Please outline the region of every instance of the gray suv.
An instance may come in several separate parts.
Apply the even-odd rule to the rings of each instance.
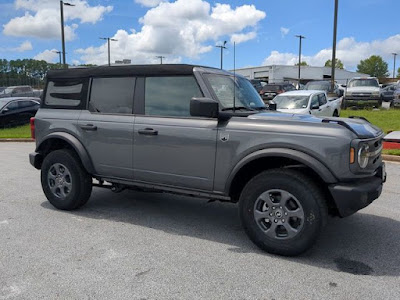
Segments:
[[[77,209],[88,201],[93,187],[109,188],[116,192],[126,189],[166,192],[238,203],[242,224],[250,239],[261,248],[269,252],[284,255],[297,255],[308,249],[314,243],[329,215],[345,217],[368,205],[380,195],[386,174],[381,155],[383,132],[364,119],[320,118],[309,115],[293,115],[269,110],[248,80],[243,77],[217,69],[190,65],[144,65],[105,67],[49,71],[41,107],[31,123],[36,140],[36,151],[30,154],[30,163],[41,172],[41,182],[44,193],[52,205],[63,210]]]

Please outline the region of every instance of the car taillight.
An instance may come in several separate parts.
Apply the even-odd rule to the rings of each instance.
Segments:
[[[30,119],[31,138],[34,139],[35,139],[35,119],[36,118],[32,117]]]

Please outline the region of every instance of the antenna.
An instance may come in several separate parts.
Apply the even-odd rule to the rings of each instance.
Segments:
[[[236,94],[235,90],[236,82],[236,72],[235,68],[236,70],[235,63],[236,58],[235,55],[235,40],[234,42],[234,46],[233,51],[234,55],[233,56],[234,60],[233,64],[234,62],[234,71],[233,69],[234,75],[234,80],[233,84],[234,82],[233,97],[233,112],[235,112],[235,106]]]

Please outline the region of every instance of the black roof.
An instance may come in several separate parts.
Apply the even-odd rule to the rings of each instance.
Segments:
[[[133,65],[111,66],[103,66],[83,68],[60,69],[56,70],[49,70],[46,77],[50,79],[55,78],[83,78],[88,77],[111,76],[141,76],[164,75],[189,75],[193,74],[193,67],[202,67],[200,66],[183,64],[156,64],[151,65]]]

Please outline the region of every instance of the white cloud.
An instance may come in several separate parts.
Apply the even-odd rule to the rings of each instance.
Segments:
[[[113,37],[119,41],[111,43],[112,61],[119,60],[126,58],[131,59],[133,63],[150,63],[156,55],[165,55],[170,60],[176,60],[183,56],[195,59],[201,54],[208,52],[215,48],[215,42],[226,37],[238,39],[236,42],[242,42],[256,37],[255,28],[259,21],[267,15],[262,11],[256,9],[254,5],[245,5],[234,8],[226,4],[217,4],[213,7],[207,2],[203,0],[178,0],[174,2],[163,2],[148,11],[139,21],[142,25],[141,30],[137,32],[133,31],[129,33],[124,30],[118,30]],[[87,63],[104,64],[107,60],[107,47],[105,43],[99,47],[92,47],[77,50],[77,53],[82,55],[81,60]],[[250,29],[249,33],[242,33]]]
[[[49,63],[52,63],[59,62],[59,54],[55,52],[58,50],[54,49],[51,49],[53,50],[46,50],[40,53],[35,56],[34,57],[35,60],[43,60]]]
[[[44,39],[60,38],[60,14],[59,1],[49,0],[15,0],[15,8],[25,10],[24,16],[12,18],[8,23],[3,25],[3,34],[13,36],[25,36],[36,37]],[[70,3],[74,4],[74,7],[68,6],[64,7],[64,23],[73,20],[77,20],[81,23],[90,23],[94,24],[102,19],[103,15],[113,10],[112,6],[90,6],[86,0],[71,0]],[[66,40],[72,40],[76,36],[75,31],[78,27],[77,23],[65,27],[65,36]]]
[[[248,41],[249,40],[256,38],[257,35],[256,32],[252,31],[254,32],[244,33],[236,34],[232,34],[231,37],[230,41],[233,45],[233,42],[237,42],[235,43],[237,44]]]
[[[26,41],[22,43],[21,44],[19,47],[15,48],[15,51],[20,52],[28,51],[33,49],[33,47],[30,41]]]
[[[351,70],[356,68],[357,64],[362,60],[374,55],[379,55],[388,61],[392,57],[391,53],[398,51],[400,48],[400,33],[383,40],[377,40],[370,42],[358,42],[352,37],[348,37],[344,38],[337,43],[336,57],[341,60],[346,68]],[[263,60],[263,65],[279,64],[284,65],[293,65],[298,62],[298,55],[294,53],[281,53],[277,51],[272,51],[270,55]],[[302,61],[306,61],[309,65],[318,66],[323,66],[328,59],[331,59],[332,55],[332,48],[327,48],[321,50],[312,56],[302,55]]]
[[[142,5],[146,7],[154,7],[158,5],[162,2],[164,2],[167,0],[135,0],[135,2]]]
[[[289,33],[290,29],[289,28],[281,27],[280,30],[282,37],[284,37]]]

